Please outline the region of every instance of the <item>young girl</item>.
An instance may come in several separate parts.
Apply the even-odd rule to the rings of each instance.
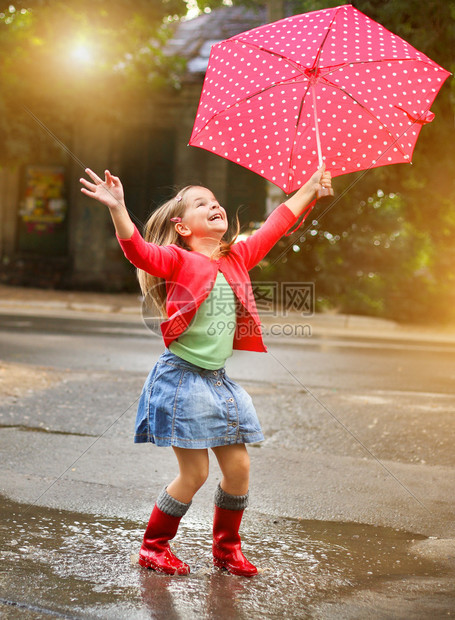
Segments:
[[[266,351],[248,272],[265,256],[278,240],[296,221],[322,187],[331,187],[330,175],[322,166],[300,190],[273,211],[261,228],[253,235],[235,244],[235,237],[224,241],[228,226],[226,213],[209,189],[198,186],[188,186],[154,212],[146,224],[145,241],[129,217],[120,180],[106,171],[104,181],[88,168],[86,172],[93,182],[81,179],[83,193],[105,204],[110,210],[118,240],[126,256],[138,269],[140,284],[145,298],[152,295],[168,316],[161,326],[166,348],[145,383],[138,407],[135,442],[152,442],[159,446],[172,446],[178,461],[179,474],[159,495],[147,526],[139,556],[140,565],[168,574],[188,574],[191,569],[171,552],[169,542],[176,535],[180,520],[187,511],[195,494],[207,479],[209,466],[208,447],[213,450],[222,472],[222,479],[216,490],[213,530],[213,560],[215,565],[236,575],[253,576],[258,570],[242,554],[239,529],[243,513],[248,504],[249,458],[245,444],[264,439],[250,396],[226,375],[224,365],[234,349]]]

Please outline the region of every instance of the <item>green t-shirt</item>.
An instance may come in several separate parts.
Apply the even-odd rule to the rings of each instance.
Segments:
[[[236,326],[236,303],[234,293],[221,271],[218,272],[215,284],[209,295],[198,309],[190,325],[180,337],[172,342],[169,348],[174,354],[189,362],[206,369],[214,370],[224,367],[226,361],[233,353],[233,342]]]

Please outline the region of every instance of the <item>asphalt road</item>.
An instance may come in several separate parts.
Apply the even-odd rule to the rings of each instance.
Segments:
[[[368,608],[369,618],[423,618],[455,615],[454,567],[455,409],[455,350],[438,344],[361,338],[268,338],[269,354],[236,352],[227,367],[229,374],[244,385],[253,397],[267,440],[250,448],[252,463],[251,505],[244,526],[253,542],[252,551],[268,567],[255,586],[232,594],[231,581],[213,582],[211,569],[202,561],[191,587],[205,594],[205,608],[193,607],[194,617],[219,617],[219,601],[225,601],[231,617],[276,617],[361,618]],[[132,551],[158,491],[177,471],[171,450],[131,444],[135,405],[144,379],[163,348],[160,340],[135,321],[0,314],[0,354],[3,390],[0,408],[1,489],[8,502],[8,524],[18,523],[9,512],[65,525],[65,519],[47,511],[65,511],[72,523],[85,519],[87,540],[91,537],[90,514],[113,520]],[[138,618],[159,616],[158,609],[171,615],[161,617],[192,617],[185,599],[189,593],[175,581],[158,581],[163,594],[151,601],[142,574],[135,569],[135,592],[142,591],[140,602],[131,593],[126,610],[117,595],[126,569],[120,567],[105,590],[112,595],[101,605],[96,565],[84,576],[78,568],[70,576],[84,582],[90,604],[42,597],[36,608],[82,617]],[[219,475],[213,463],[210,479],[196,497],[186,532],[202,546],[209,540],[199,533],[201,523],[210,520],[213,490]],[[4,607],[9,613],[33,613],[31,590],[2,579],[7,592]],[[52,555],[52,536],[42,536],[50,545],[34,544],[38,567]],[[383,568],[366,572],[365,550],[374,536],[385,553],[370,552],[369,561]],[[323,544],[335,558],[312,572],[310,557],[317,557]],[[349,567],[342,562],[334,540],[342,541],[347,555],[355,560]],[[316,544],[315,555],[302,556],[300,527],[305,527],[306,549]],[[283,541],[277,552],[277,571],[267,564],[277,539]],[[280,584],[283,591],[280,610],[268,598]],[[43,570],[30,574],[30,584],[43,580]],[[55,590],[57,579],[49,577],[44,593]],[[295,573],[301,574],[297,607]],[[375,584],[364,582],[370,572]],[[397,573],[396,564],[407,567]]]

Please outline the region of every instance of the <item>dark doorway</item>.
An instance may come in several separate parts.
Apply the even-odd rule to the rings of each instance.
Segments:
[[[166,129],[146,129],[142,127],[134,127],[128,129],[123,141],[122,164],[121,177],[125,192],[125,197],[128,208],[134,215],[135,222],[140,230],[151,212],[153,210],[172,195],[174,179],[174,165],[175,131]]]

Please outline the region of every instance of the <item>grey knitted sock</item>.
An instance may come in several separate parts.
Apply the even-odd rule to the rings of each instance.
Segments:
[[[186,513],[191,505],[191,501],[187,504],[179,501],[174,498],[167,493],[166,486],[161,492],[158,498],[156,503],[158,508],[163,512],[171,516],[178,517],[183,517]]]
[[[221,487],[219,483],[215,493],[215,505],[220,508],[224,509],[233,510],[244,510],[248,506],[249,498],[249,494],[248,492],[244,495],[239,496],[226,493]]]

